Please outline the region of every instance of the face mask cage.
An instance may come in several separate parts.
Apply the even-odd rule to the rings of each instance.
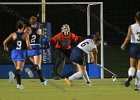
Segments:
[[[70,29],[69,25],[68,24],[64,24],[61,28],[61,32],[62,31],[64,35],[69,35]]]

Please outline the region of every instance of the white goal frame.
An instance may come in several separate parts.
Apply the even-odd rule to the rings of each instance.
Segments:
[[[85,4],[89,5],[87,7],[87,35],[90,35],[90,7],[96,5],[100,5],[100,32],[102,40],[101,41],[101,66],[104,66],[104,54],[103,49],[104,51],[103,44],[104,44],[103,41],[104,41],[103,38],[104,40],[103,33],[103,2],[46,2],[46,0],[42,0],[42,2],[0,2],[0,5],[42,5],[42,22],[45,22],[46,21],[45,16],[46,16],[45,9],[46,11],[45,6],[48,5],[52,5],[57,4],[55,5],[63,4],[67,5],[72,4],[79,4],[83,5],[81,4]],[[105,78],[104,77],[104,70],[105,69],[101,68],[101,79]]]

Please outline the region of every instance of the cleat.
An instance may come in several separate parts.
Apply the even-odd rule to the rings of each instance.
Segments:
[[[125,81],[125,87],[129,87],[130,86],[130,82],[129,81]]]
[[[72,83],[69,79],[65,78],[64,80],[67,85],[70,86],[72,85]]]
[[[48,82],[48,80],[43,81],[45,82],[41,82],[41,84],[46,86]]]
[[[87,85],[88,86],[92,86],[91,82],[87,82],[86,86]]]
[[[13,84],[15,75],[14,74],[11,70],[9,73],[9,83],[12,84]]]
[[[140,87],[137,85],[135,85],[134,89],[135,91],[139,91],[140,89]]]
[[[24,89],[24,86],[22,85],[17,84],[17,89]]]
[[[25,68],[25,72],[28,74],[29,78],[34,78],[34,74],[33,73],[29,68]]]
[[[128,87],[130,86],[130,81],[134,78],[131,76],[129,76],[127,80],[125,82],[125,86]]]

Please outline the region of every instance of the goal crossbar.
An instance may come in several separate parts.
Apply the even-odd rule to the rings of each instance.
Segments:
[[[0,2],[1,5],[41,5],[45,3],[39,2]],[[101,4],[104,2],[47,2],[44,4],[91,4],[94,5]]]

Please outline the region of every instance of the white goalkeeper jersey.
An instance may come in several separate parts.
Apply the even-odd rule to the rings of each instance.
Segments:
[[[131,43],[140,43],[140,25],[138,23],[134,23],[136,24],[133,24],[130,26],[132,31],[131,38]]]
[[[81,42],[76,46],[81,49],[86,53],[87,53],[87,54],[91,52],[93,48],[97,48],[93,40],[91,39],[85,39],[85,40]]]

